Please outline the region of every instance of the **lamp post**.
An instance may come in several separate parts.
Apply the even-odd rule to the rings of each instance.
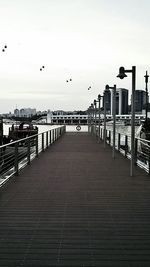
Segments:
[[[88,132],[91,132],[92,122],[92,109],[90,105],[87,111],[88,111]]]
[[[146,92],[146,110],[145,108],[146,114],[146,123],[147,125],[147,120],[148,106],[148,82],[149,74],[148,76],[147,72],[146,70],[146,75],[143,77],[145,77],[145,81],[146,87],[145,86]]]
[[[90,106],[87,110],[87,115],[88,115],[87,120],[88,130],[88,134],[90,130],[90,124],[89,126],[90,122]]]
[[[96,120],[97,110],[97,106],[96,105],[97,101],[95,99],[94,101],[95,113],[95,137],[96,135]]]
[[[106,104],[109,102],[105,100],[108,100],[106,99],[106,95],[109,90],[108,88],[105,88],[104,93],[103,100],[104,98],[104,147],[106,147]]]
[[[115,158],[115,143],[116,127],[116,85],[115,85],[112,87],[111,87],[108,85],[106,85],[105,90],[107,90],[112,89],[113,91],[113,104],[112,102],[113,106],[112,104],[113,108],[113,146],[112,153],[112,157]]]
[[[98,133],[99,137],[98,142],[100,142],[100,105],[101,95],[99,93],[98,98],[99,107],[98,105],[99,116],[99,127],[98,130],[99,128]]]
[[[134,176],[134,163],[135,143],[135,97],[136,81],[136,66],[132,66],[132,69],[128,70],[129,69],[125,70],[124,67],[120,67],[119,72],[120,73],[116,76],[122,79],[128,76],[124,73],[132,73],[132,89],[131,106],[131,161],[130,172],[130,176]]]
[[[94,106],[92,102],[91,105],[91,134],[93,134],[93,125],[94,119],[93,121],[94,117]]]

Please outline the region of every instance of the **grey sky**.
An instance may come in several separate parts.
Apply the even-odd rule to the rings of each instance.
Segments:
[[[116,78],[120,65],[130,69],[133,65],[137,65],[137,89],[145,89],[144,77],[146,69],[150,74],[150,36],[149,32],[150,24],[150,2],[145,0],[141,1],[129,0],[124,1],[114,0],[41,0],[0,0],[0,88],[1,92],[0,97],[0,112],[12,111],[16,106],[20,107],[34,107],[39,110],[56,109],[72,110],[77,109],[86,109],[97,95],[103,91],[106,84],[112,85],[117,83],[117,87],[128,88],[131,92],[131,75],[122,81]],[[9,45],[6,52],[2,53],[2,49],[5,44]],[[45,68],[41,73],[39,69],[44,64]],[[65,83],[68,78],[72,78],[72,82]],[[92,87],[90,91],[86,90],[90,86]]]

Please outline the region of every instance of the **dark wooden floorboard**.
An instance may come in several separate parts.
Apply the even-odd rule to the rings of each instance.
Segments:
[[[122,267],[139,267],[150,266],[150,180],[149,176],[140,169],[136,168],[134,177],[129,177],[130,162],[117,153],[115,161],[112,158],[111,148],[107,147],[105,149],[103,143],[97,144],[94,138],[88,135],[78,133],[76,134],[67,134],[60,139],[47,150],[39,155],[39,158],[34,160],[31,165],[25,168],[18,177],[13,178],[10,182],[1,189],[0,194],[0,267],[21,266],[26,267],[30,266],[53,267],[59,266],[68,267],[103,267],[107,266]]]

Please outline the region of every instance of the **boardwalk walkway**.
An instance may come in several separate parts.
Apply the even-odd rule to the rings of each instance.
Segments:
[[[150,178],[142,170],[136,169],[134,178],[129,176],[129,170],[130,162],[117,153],[115,161],[111,156],[111,150],[108,146],[104,150],[103,143],[96,144],[95,138],[78,132],[77,134],[66,134],[47,150],[43,153],[21,172],[20,176],[13,179],[1,189],[0,194],[0,267],[7,267],[11,266],[16,267],[22,266],[27,267],[31,266],[52,267],[60,266],[67,267],[103,267],[107,266],[122,267],[139,267],[150,266]]]

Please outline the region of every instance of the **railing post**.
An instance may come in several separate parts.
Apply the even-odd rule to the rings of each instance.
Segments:
[[[42,152],[44,152],[44,133],[42,133]]]
[[[56,141],[58,138],[58,127],[56,130]]]
[[[36,137],[36,157],[38,157],[38,134]]]
[[[57,137],[57,132],[55,128],[55,137],[54,141],[56,141]]]
[[[15,163],[14,161],[15,169],[15,175],[18,176],[18,142],[16,142],[15,145]]]
[[[111,131],[109,129],[109,146],[111,143]]]
[[[51,129],[49,132],[49,136],[50,144],[51,146]]]
[[[148,171],[148,175],[150,175],[150,150],[148,148],[148,168],[149,166]]]
[[[128,137],[129,136],[125,135],[125,157],[127,157],[128,147]]]
[[[118,133],[118,152],[120,149],[120,133]]]
[[[105,129],[105,144],[107,144],[107,135],[108,131],[109,130]]]
[[[138,141],[136,137],[135,140],[135,149],[134,153],[135,153],[134,157],[135,161],[134,164],[137,165],[137,153]]]
[[[53,136],[52,143],[54,143],[54,129],[52,130]]]
[[[46,133],[46,148],[48,148],[48,130]]]
[[[102,133],[103,129],[101,127],[100,132],[100,138],[102,141]]]
[[[30,138],[28,138],[27,145],[27,160],[29,166],[30,164]]]

